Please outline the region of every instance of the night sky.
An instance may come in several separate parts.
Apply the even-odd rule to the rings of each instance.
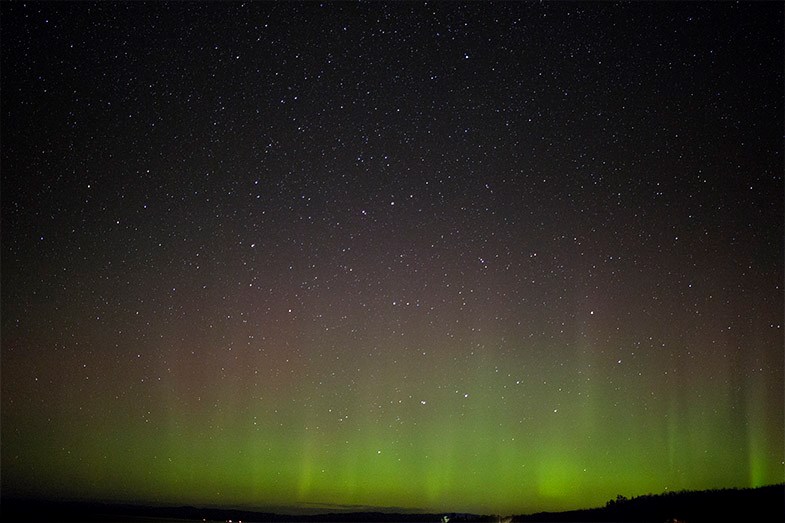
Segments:
[[[367,507],[508,514],[601,505],[611,498],[672,490],[760,486],[784,481],[783,314],[783,4],[382,3],[120,4],[2,2],[2,34],[2,491],[8,495],[302,510]]]

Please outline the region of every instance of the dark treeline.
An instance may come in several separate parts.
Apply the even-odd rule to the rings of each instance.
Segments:
[[[654,495],[644,495],[628,499],[622,496],[608,502],[605,507],[556,513],[541,513],[514,517],[512,522],[587,522],[662,523],[676,521],[690,523],[743,522],[773,522],[782,523],[785,519],[785,484],[780,484],[752,489],[726,489],[699,491],[683,491]]]
[[[664,523],[668,522],[705,523],[752,521],[761,523],[785,521],[785,484],[751,489],[733,489],[671,492],[665,494],[640,496],[628,499],[622,496],[608,502],[605,507],[556,513],[546,512],[512,517],[512,523],[535,522],[582,522]],[[126,504],[113,504],[86,502],[15,499],[3,497],[0,503],[0,519],[4,522],[89,522],[120,521],[124,518],[166,518],[201,521],[235,521],[269,523],[442,523],[444,514],[357,512],[333,513],[313,515],[289,515],[261,512],[212,508],[146,506]],[[448,515],[451,522],[474,523],[489,523],[499,521],[500,517],[453,513]]]

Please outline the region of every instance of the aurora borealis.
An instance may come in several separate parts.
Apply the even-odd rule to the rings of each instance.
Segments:
[[[671,490],[761,486],[785,481],[783,368],[783,3],[432,3],[4,3],[0,6],[2,223],[2,495],[318,511],[355,508],[511,514],[602,505],[609,499]]]

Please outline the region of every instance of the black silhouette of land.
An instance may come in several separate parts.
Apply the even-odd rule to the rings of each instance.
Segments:
[[[369,512],[336,512],[313,515],[295,515],[253,511],[213,508],[146,506],[140,505],[13,498],[0,500],[0,515],[3,522],[109,522],[114,523],[151,521],[235,521],[269,523],[356,523],[364,522],[395,523],[443,522],[446,515],[451,522],[480,523],[505,521],[511,523],[535,522],[590,523],[598,522],[643,523],[775,522],[782,523],[785,519],[785,483],[752,489],[731,489],[671,492],[665,494],[640,496],[628,499],[620,495],[602,507],[562,512],[544,512],[527,515],[507,516],[443,513],[436,514]]]
[[[645,495],[628,499],[622,496],[608,502],[604,507],[555,513],[541,513],[513,517],[512,522],[574,522],[591,523],[595,522],[658,523],[671,522],[698,523],[721,522],[785,522],[785,483],[752,489],[721,489],[717,490],[672,492],[656,495]]]

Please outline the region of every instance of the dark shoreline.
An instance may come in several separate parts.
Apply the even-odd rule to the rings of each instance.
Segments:
[[[24,498],[11,498],[4,496],[0,503],[0,515],[3,522],[103,522],[142,521],[146,518],[176,521],[235,521],[267,523],[357,523],[365,522],[394,523],[441,523],[445,515],[453,522],[466,522],[479,523],[505,521],[513,523],[536,522],[577,522],[588,523],[611,522],[638,523],[661,523],[675,521],[694,523],[751,521],[762,522],[785,522],[785,483],[752,489],[731,489],[673,492],[656,495],[645,495],[628,499],[621,496],[598,508],[560,512],[545,512],[507,517],[451,513],[430,513],[339,512],[311,515],[296,515],[234,509],[158,506],[80,501],[64,501]]]

